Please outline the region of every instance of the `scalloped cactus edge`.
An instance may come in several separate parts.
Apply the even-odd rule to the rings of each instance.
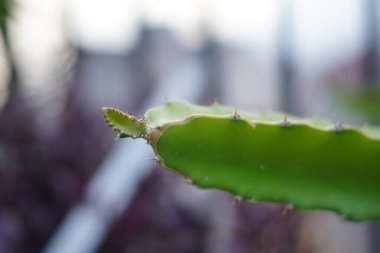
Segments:
[[[167,102],[164,106],[151,109],[139,120],[114,108],[103,108],[104,117],[109,125],[118,132],[118,137],[145,138],[152,147],[161,166],[185,176],[192,184],[201,188],[213,188],[227,191],[246,201],[261,202],[281,202],[302,210],[331,210],[348,219],[358,221],[373,219],[380,219],[380,130],[375,128],[358,129],[324,120],[304,119],[279,113],[267,112],[250,113],[219,105],[203,106],[194,105],[183,101]]]

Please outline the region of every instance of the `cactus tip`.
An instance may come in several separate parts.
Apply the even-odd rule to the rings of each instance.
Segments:
[[[117,109],[112,108],[108,107],[103,107],[102,109],[104,118],[106,122],[113,130],[117,132],[116,140],[117,139],[129,137],[134,138],[144,138],[146,130],[145,122],[139,120],[134,116],[123,112]]]

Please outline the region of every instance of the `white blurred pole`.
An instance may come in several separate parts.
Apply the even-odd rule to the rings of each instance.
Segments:
[[[86,195],[83,202],[74,207],[67,215],[47,245],[43,252],[46,253],[88,253],[95,252],[105,237],[109,228],[113,221],[117,220],[127,208],[134,196],[141,182],[149,173],[152,167],[152,163],[148,158],[152,156],[152,152],[149,146],[142,140],[134,140],[132,144],[129,140],[120,140],[110,152],[110,155],[105,160],[89,183],[86,189]],[[197,59],[188,57],[176,68],[160,82],[156,86],[152,94],[143,107],[144,109],[161,104],[165,98],[172,99],[183,99],[191,101],[197,101],[201,97],[205,82],[201,64]]]

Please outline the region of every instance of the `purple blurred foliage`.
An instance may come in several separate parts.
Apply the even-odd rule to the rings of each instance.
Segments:
[[[189,208],[173,196],[170,192],[178,190],[178,183],[183,187],[192,187],[183,180],[179,183],[178,176],[170,172],[157,168],[151,176],[145,181],[128,210],[119,221],[115,223],[99,252],[126,252],[131,253],[140,252],[155,253],[176,252],[180,253],[197,252],[207,252],[207,236],[211,231],[212,224],[207,219],[218,214],[218,208],[212,210],[205,206],[208,215],[203,215],[196,212],[197,208]],[[235,203],[233,196],[225,194],[225,198],[230,202],[230,208],[234,209],[234,218],[235,222],[233,227],[231,244],[226,252],[246,253],[251,252],[282,253],[295,252],[296,244],[297,228],[299,221],[297,212],[290,210],[284,212],[286,206],[279,204],[263,204]],[[211,197],[208,201],[209,205],[218,205]],[[224,217],[228,219],[232,217]]]
[[[38,132],[36,121],[36,113],[21,94],[16,76],[10,81],[10,95],[6,103],[0,112],[0,252],[40,252],[59,223],[70,207],[80,200],[87,181],[99,164],[112,142],[112,138],[100,121],[95,124],[81,108],[80,104],[70,102],[75,99],[76,90],[79,86],[73,85],[68,93],[62,129],[56,136],[41,136]]]
[[[173,175],[169,172],[157,168],[143,184],[132,204],[124,215],[113,227],[108,237],[99,252],[126,252],[130,253],[139,252],[177,252],[181,253],[194,252],[202,252],[203,241],[207,232],[206,221],[202,221],[193,210],[184,208],[176,199],[172,198],[168,192],[175,190],[176,187],[169,183],[177,181],[176,175]]]
[[[170,54],[173,59],[166,59],[166,69],[172,67],[181,50],[174,46],[169,46],[165,49],[159,47],[158,41],[165,41],[165,32],[146,30],[139,47],[129,55],[121,56],[87,53],[79,49],[78,59],[72,68],[73,77],[66,86],[65,94],[64,111],[59,116],[61,124],[55,134],[44,135],[38,128],[36,117],[38,111],[34,111],[18,90],[16,77],[10,82],[11,92],[8,101],[0,112],[0,253],[29,252],[40,252],[47,243],[69,209],[82,200],[86,184],[99,166],[113,143],[114,133],[105,125],[100,109],[103,105],[115,106],[133,113],[149,91],[149,87],[162,77],[162,73],[166,71],[160,60]],[[156,253],[173,252],[183,253],[198,252],[208,252],[210,242],[208,238],[213,225],[208,219],[217,215],[219,204],[209,197],[207,205],[200,201],[182,199],[181,195],[175,196],[184,186],[185,182],[173,173],[157,168],[141,186],[131,205],[124,214],[113,226],[98,252],[152,252]],[[231,205],[232,215],[223,219],[234,219],[231,243],[231,252],[269,252],[273,253],[292,252],[296,243],[297,224],[296,213],[292,211],[285,215],[281,215],[284,205],[247,204]],[[199,55],[208,67],[223,50],[220,46],[215,53],[206,44],[206,50]],[[117,94],[119,100],[112,100],[112,104],[106,104],[101,98],[90,104],[96,92],[102,98]],[[129,83],[124,78],[125,72],[129,73],[130,82],[135,82],[128,94],[123,88]],[[208,73],[213,92],[217,89],[215,75]],[[172,54],[159,53],[154,63],[149,56],[163,50],[173,51]],[[232,202],[233,197],[227,194],[221,199]],[[218,93],[214,93],[207,96],[213,98]],[[195,203],[196,207],[189,207]]]
[[[236,230],[236,238],[238,247],[241,248],[241,252],[259,252],[278,253],[295,252],[297,229],[299,221],[297,218],[297,212],[291,210],[287,210],[286,206],[279,204],[251,204],[243,203],[239,206],[238,215],[237,214],[238,220]]]
[[[47,236],[51,233],[54,226],[58,223],[57,211],[54,211],[57,199],[55,195],[54,188],[49,179],[51,175],[51,168],[49,165],[49,153],[45,146],[40,142],[34,128],[33,115],[26,105],[18,95],[13,93],[5,106],[1,112],[0,121],[0,147],[1,151],[0,166],[0,176],[1,208],[0,219],[1,223],[6,225],[1,226],[0,240],[2,252],[18,252],[37,251],[45,242]]]

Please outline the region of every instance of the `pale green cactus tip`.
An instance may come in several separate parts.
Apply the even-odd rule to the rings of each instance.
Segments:
[[[199,106],[180,101],[170,102],[161,107],[148,110],[141,121],[118,110],[110,108],[103,109],[106,120],[110,126],[118,132],[121,137],[146,138],[157,156],[152,159],[163,167],[185,176],[191,184],[203,188],[215,188],[227,191],[244,200],[258,202],[263,201],[280,202],[299,209],[317,209],[332,210],[349,219],[358,221],[372,219],[380,219],[380,133],[378,128],[366,128],[361,130],[324,120],[307,120],[279,113],[249,113],[229,107],[217,105],[207,106]]]
[[[124,138],[128,137],[135,138],[143,138],[146,133],[146,128],[144,123],[133,116],[127,114],[119,110],[114,108],[104,107],[102,109],[104,117],[108,125],[114,130],[118,132],[117,138]]]

